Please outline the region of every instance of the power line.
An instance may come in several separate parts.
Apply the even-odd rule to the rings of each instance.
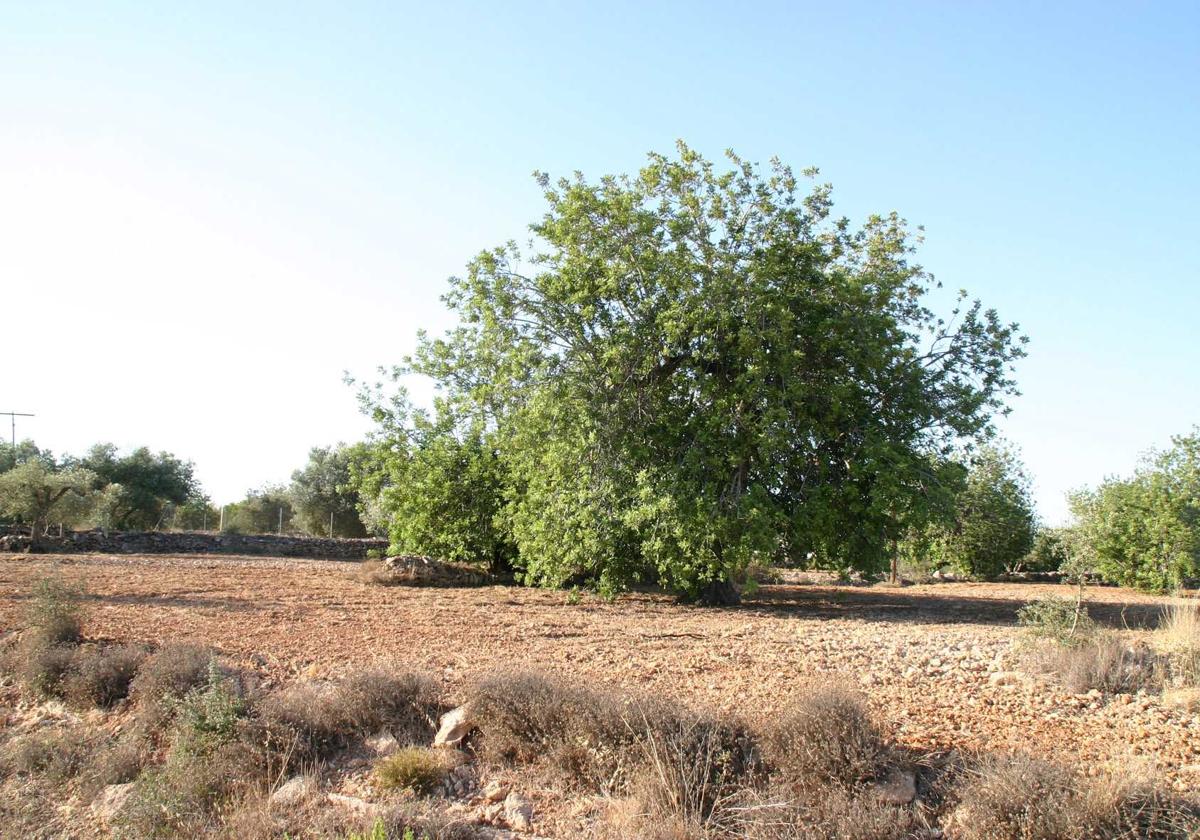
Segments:
[[[0,412],[0,416],[10,416],[12,429],[12,446],[14,461],[15,466],[16,454],[15,416],[29,417],[35,416],[34,414],[17,412],[13,412]]]

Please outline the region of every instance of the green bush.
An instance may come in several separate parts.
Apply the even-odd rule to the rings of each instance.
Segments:
[[[37,577],[32,585],[30,602],[26,612],[26,622],[27,632],[34,636],[43,645],[65,645],[78,643],[82,636],[82,600],[84,593],[82,585],[66,582],[58,572]]]
[[[1032,637],[1048,639],[1063,645],[1077,644],[1088,638],[1093,633],[1095,626],[1087,611],[1086,607],[1074,600],[1053,596],[1047,596],[1030,602],[1019,609],[1017,614],[1018,624],[1026,629]]]
[[[221,746],[234,740],[237,733],[237,727],[245,712],[245,705],[229,679],[222,674],[214,661],[210,660],[206,684],[194,688],[178,702],[175,717],[173,752],[186,755],[205,756],[214,752]]]
[[[444,756],[430,749],[421,747],[405,747],[375,763],[372,773],[375,783],[384,790],[408,789],[420,794],[427,794],[436,789],[446,777],[448,770]]]

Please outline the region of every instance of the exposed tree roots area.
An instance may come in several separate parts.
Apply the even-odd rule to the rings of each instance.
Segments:
[[[85,585],[83,638],[98,650],[139,643],[154,651],[185,641],[218,651],[221,666],[155,715],[136,693],[105,711],[36,700],[12,678],[3,689],[1,817],[29,837],[92,836],[109,825],[91,805],[113,780],[139,779],[121,831],[132,836],[171,836],[154,796],[169,799],[173,777],[196,779],[200,758],[231,776],[262,777],[239,793],[236,825],[205,812],[205,826],[241,837],[296,835],[306,825],[337,838],[381,823],[397,837],[493,836],[502,829],[542,837],[983,837],[981,825],[997,836],[1148,836],[1152,823],[1176,832],[1200,779],[1200,726],[1196,714],[1151,692],[1073,694],[1023,673],[1015,611],[1031,598],[1071,592],[1053,585],[948,583],[897,588],[802,582],[764,586],[737,608],[681,607],[665,596],[635,593],[612,601],[514,587],[418,588],[372,584],[348,563],[227,557],[0,555],[0,629],[22,627],[33,582],[51,568]],[[1165,600],[1107,587],[1090,592],[1090,615],[1136,642],[1157,624]],[[480,727],[457,751],[402,750],[429,745],[438,713],[470,700]],[[56,762],[53,738],[90,745],[120,769],[88,770],[88,756]],[[1073,816],[1055,834],[1039,801]],[[401,683],[363,681],[362,668],[382,668]],[[238,721],[212,743],[187,732],[220,733],[225,718]],[[119,671],[126,653],[114,654],[97,672]],[[286,804],[270,792],[297,777]],[[1009,833],[1032,821],[1044,823],[1042,833]],[[374,697],[410,698],[381,710]],[[826,728],[805,728],[812,709]],[[522,825],[522,805],[532,809],[532,825]],[[85,684],[94,698],[102,678]],[[1155,791],[1127,783],[1145,778]]]

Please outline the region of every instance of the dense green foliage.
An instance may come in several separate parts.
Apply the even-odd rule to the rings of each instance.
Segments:
[[[26,439],[17,443],[15,448],[9,444],[0,445],[0,473],[6,472],[21,464],[36,459],[49,469],[56,469],[58,464],[52,453],[48,450],[40,449],[32,440]]]
[[[51,521],[74,525],[90,512],[95,476],[89,471],[79,468],[53,469],[39,459],[32,459],[0,474],[0,517],[10,521],[30,525],[36,538]]]
[[[359,490],[364,519],[383,523],[394,553],[422,554],[487,567],[492,573],[510,572],[515,551],[502,518],[502,503],[506,485],[504,467],[488,436],[481,428],[457,431],[444,420],[435,425],[424,412],[413,411],[401,397],[390,409],[386,426],[393,432],[372,444],[356,448],[352,466],[352,482]],[[367,405],[379,405],[368,393],[364,395]]]
[[[1078,492],[1070,499],[1082,550],[1096,571],[1111,582],[1159,591],[1177,587],[1187,579],[1200,577],[1200,429],[1188,435],[1175,437],[1169,450],[1149,455],[1134,475],[1126,479],[1108,479],[1096,489]]]
[[[257,490],[249,491],[242,501],[229,505],[225,509],[224,530],[234,533],[255,534],[288,533],[293,530],[295,513],[291,495],[286,487],[273,485],[269,485]]]
[[[308,462],[303,468],[293,472],[290,494],[298,522],[304,530],[310,533],[343,537],[363,537],[367,533],[358,513],[358,494],[351,482],[350,466],[353,455],[352,449],[341,443],[334,447],[315,447],[310,450]],[[329,526],[332,520],[332,534]]]
[[[917,538],[932,567],[950,567],[963,574],[981,578],[990,578],[1020,570],[1035,543],[1036,523],[1030,493],[1030,482],[1015,452],[1003,447],[989,445],[981,448],[973,457],[964,483],[954,494],[952,508],[947,519],[934,522]]]
[[[94,515],[98,523],[117,530],[154,529],[162,525],[164,516],[173,506],[187,503],[198,490],[191,462],[184,462],[166,451],[155,454],[144,446],[122,456],[113,444],[96,444],[80,462],[80,466],[91,471],[97,478],[97,488],[104,490],[98,502],[98,508]]]
[[[861,230],[832,217],[828,185],[802,195],[792,171],[775,162],[767,175],[730,154],[731,170],[720,172],[682,144],[675,159],[654,155],[638,175],[552,182],[540,175],[549,210],[532,228],[538,243],[527,257],[512,244],[478,255],[445,298],[462,323],[442,338],[425,339],[406,371],[433,377],[443,392],[428,434],[417,434],[375,403],[382,436],[405,478],[390,485],[393,512],[420,513],[433,525],[444,520],[432,508],[451,507],[469,492],[470,519],[502,526],[504,533],[469,551],[477,562],[493,562],[487,548],[512,542],[516,571],[528,584],[555,585],[585,577],[611,592],[639,580],[656,580],[687,596],[720,601],[730,596],[730,584],[750,562],[790,562],[875,571],[885,565],[894,542],[914,522],[924,523],[939,464],[959,441],[984,436],[1013,386],[1010,364],[1024,352],[1015,328],[975,301],[941,320],[923,302],[934,281],[911,258],[914,240],[899,216],[872,217]],[[474,494],[499,486],[486,502]]]
[[[1070,552],[1073,544],[1071,532],[1065,528],[1039,527],[1034,537],[1032,548],[1022,564],[1025,571],[1034,572],[1049,572],[1064,571],[1070,568]]]

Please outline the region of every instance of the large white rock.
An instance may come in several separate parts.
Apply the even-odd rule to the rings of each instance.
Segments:
[[[533,822],[533,810],[532,803],[525,797],[515,792],[510,792],[504,801],[504,812],[505,820],[512,829],[522,832],[529,831]]]
[[[445,746],[457,746],[475,726],[471,713],[470,704],[465,704],[446,713],[441,717],[439,730],[435,736],[433,744],[438,747]]]
[[[270,804],[279,807],[291,807],[302,801],[308,794],[312,786],[310,780],[303,776],[294,776],[285,782],[270,795]]]

